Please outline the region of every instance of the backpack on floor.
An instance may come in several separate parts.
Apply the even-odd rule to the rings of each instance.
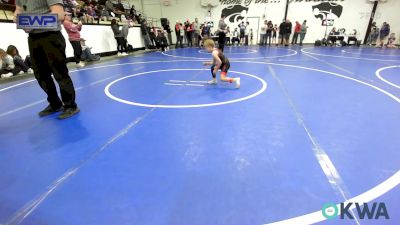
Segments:
[[[132,45],[128,44],[127,49],[128,52],[133,52],[134,50]]]
[[[316,40],[314,46],[318,47],[322,45],[322,42],[320,40]]]

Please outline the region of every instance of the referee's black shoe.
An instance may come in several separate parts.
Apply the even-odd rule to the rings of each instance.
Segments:
[[[50,105],[48,105],[48,106],[37,114],[41,117],[43,117],[48,116],[61,111],[63,110],[63,107],[61,106],[57,108],[54,108]]]
[[[69,118],[80,112],[80,110],[77,106],[76,108],[65,108],[63,112],[58,116],[58,119],[62,120],[65,119]]]

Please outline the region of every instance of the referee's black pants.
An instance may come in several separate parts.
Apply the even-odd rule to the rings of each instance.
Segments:
[[[220,31],[218,35],[218,42],[219,48],[222,52],[224,51],[225,43],[226,36],[225,32]]]
[[[66,56],[65,52],[66,42],[60,31],[50,31],[49,32],[37,33],[30,33],[28,40],[30,54],[32,62],[32,68],[34,71],[35,76],[40,86],[47,94],[47,99],[53,109],[57,109],[64,104],[64,108],[76,108],[77,106],[75,100],[75,91],[73,83],[69,75],[68,69],[66,65]],[[62,102],[59,98],[55,84],[52,78],[52,73],[60,88]]]

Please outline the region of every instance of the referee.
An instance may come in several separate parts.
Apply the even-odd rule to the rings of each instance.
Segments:
[[[58,118],[61,119],[66,119],[76,114],[80,111],[75,101],[75,90],[66,65],[66,56],[65,51],[66,43],[64,38],[60,31],[61,29],[61,23],[64,19],[63,0],[16,0],[16,9],[14,13],[14,20],[16,20],[18,14],[46,14],[53,13],[58,14],[58,26],[55,30],[24,29],[29,35],[28,40],[29,50],[32,61],[32,67],[36,78],[40,86],[46,92],[49,105],[39,113],[40,118],[46,116],[62,111]],[[52,73],[60,88],[62,102],[59,98],[55,84],[52,78]]]
[[[219,49],[223,52],[224,50],[226,38],[226,32],[227,24],[223,21],[225,20],[225,16],[226,15],[222,14],[218,26],[218,43]]]

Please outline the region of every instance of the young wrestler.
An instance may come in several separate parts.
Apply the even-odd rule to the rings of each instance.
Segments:
[[[212,84],[217,84],[216,75],[219,69],[221,69],[220,80],[225,82],[234,83],[236,84],[236,88],[240,88],[240,78],[233,78],[227,77],[227,73],[230,67],[230,63],[228,59],[223,53],[220,49],[215,48],[215,44],[213,40],[209,39],[204,42],[204,46],[205,50],[211,53],[212,53],[213,58],[213,62],[204,62],[204,65],[212,65],[211,70],[213,79],[207,83]]]

